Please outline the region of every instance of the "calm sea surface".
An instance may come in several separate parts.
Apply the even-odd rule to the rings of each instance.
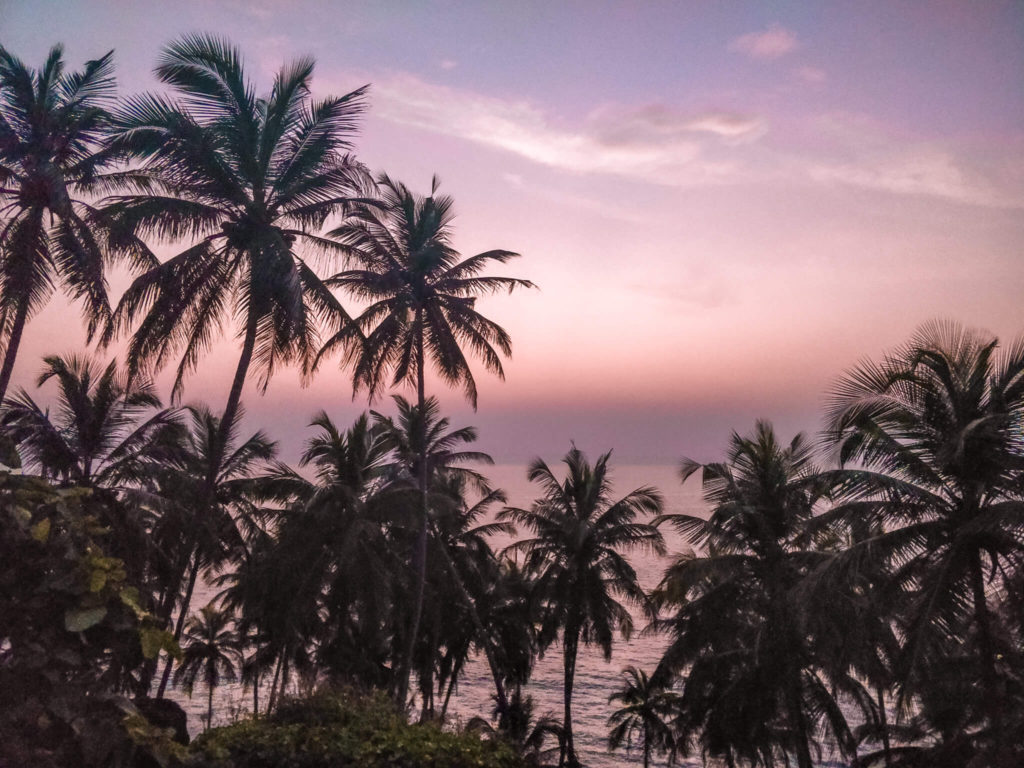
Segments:
[[[610,754],[607,749],[608,717],[616,707],[608,704],[608,697],[621,686],[621,671],[630,664],[649,671],[657,665],[667,638],[636,631],[629,641],[619,640],[608,663],[597,648],[581,648],[578,658],[573,701],[574,734],[580,759],[592,768],[642,764],[639,752],[628,754],[622,750]],[[613,498],[617,499],[640,486],[655,486],[664,497],[666,511],[705,516],[708,509],[701,498],[699,482],[691,480],[684,486],[679,482],[677,467],[666,465],[612,465]],[[448,711],[463,722],[481,714],[489,716],[493,708],[493,684],[484,659],[480,657],[468,663]],[[527,692],[534,697],[536,715],[551,713],[560,720],[562,712],[562,658],[558,647],[552,647],[536,667]],[[528,506],[537,495],[537,487],[527,481],[525,467],[517,465],[498,465],[484,469],[493,486],[505,489],[511,506]],[[685,543],[672,531],[664,529],[669,551],[667,558],[636,552],[630,558],[644,587],[649,590],[657,584],[673,555],[685,549]],[[229,722],[232,711],[251,712],[251,695],[244,695],[240,685],[228,684],[216,690],[214,724]],[[205,717],[205,692],[197,688],[191,701],[180,692],[173,693],[189,713],[191,730],[196,733],[201,729],[200,718]],[[198,588],[193,608],[198,609],[213,597],[215,590]],[[698,758],[676,764],[683,766],[699,766],[703,763]],[[492,543],[496,550],[505,546],[510,540],[497,539]],[[635,616],[638,631],[646,624],[642,617]],[[550,464],[557,477],[563,475],[557,466]]]

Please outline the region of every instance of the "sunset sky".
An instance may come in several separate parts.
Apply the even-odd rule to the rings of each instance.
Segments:
[[[36,68],[52,44],[63,42],[70,67],[114,48],[121,94],[156,88],[151,72],[159,47],[187,31],[225,35],[241,48],[261,93],[282,63],[305,53],[316,58],[315,92],[338,95],[370,82],[370,105],[355,145],[359,159],[425,193],[435,171],[458,208],[455,246],[465,254],[501,247],[523,254],[504,273],[536,281],[541,290],[481,300],[477,308],[509,329],[515,343],[504,384],[481,371],[479,412],[434,385],[454,423],[480,426],[482,447],[504,462],[559,457],[573,440],[593,454],[614,447],[619,461],[670,463],[685,455],[701,460],[717,458],[732,429],[747,431],[758,416],[773,419],[783,433],[820,428],[821,404],[831,382],[852,365],[906,340],[923,321],[942,316],[1009,338],[1024,332],[1024,4],[1017,2],[284,2],[67,2],[0,0],[0,43]],[[296,458],[310,416],[322,407],[344,424],[367,404],[352,400],[348,375],[329,365],[303,390],[294,371],[277,376],[264,396],[247,389],[248,424],[280,438],[286,459]],[[28,327],[14,382],[31,387],[43,354],[75,350],[81,342],[77,310],[60,294]],[[228,338],[188,383],[185,400],[204,399],[222,409],[238,345]],[[114,275],[111,292],[117,297],[126,280]]]

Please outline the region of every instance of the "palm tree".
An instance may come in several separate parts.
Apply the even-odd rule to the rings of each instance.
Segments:
[[[864,363],[843,378],[834,392],[827,433],[846,467],[843,489],[852,500],[848,513],[878,524],[884,531],[851,547],[837,562],[845,568],[868,556],[891,564],[891,581],[903,594],[897,617],[904,641],[897,667],[903,701],[936,682],[951,647],[972,643],[984,696],[980,705],[988,723],[980,735],[981,751],[992,766],[1011,764],[1005,728],[1006,659],[1013,657],[992,607],[996,593],[1006,594],[1008,576],[1021,568],[1024,557],[1024,339],[1000,350],[998,339],[948,323],[936,322],[923,326],[907,345],[886,356],[880,364]]]
[[[213,701],[214,690],[223,681],[232,682],[237,679],[237,665],[239,661],[239,639],[237,633],[230,628],[231,616],[226,612],[218,610],[212,604],[201,608],[200,614],[189,619],[181,660],[175,675],[175,684],[183,684],[190,695],[196,682],[201,677],[208,693],[207,729],[212,727]]]
[[[6,402],[0,414],[0,424],[19,445],[21,453],[31,467],[66,484],[107,487],[144,479],[155,462],[166,462],[174,458],[180,431],[177,415],[173,410],[158,410],[161,404],[152,384],[145,380],[126,381],[118,372],[115,360],[103,368],[88,358],[71,355],[44,357],[45,366],[36,383],[40,387],[53,378],[59,386],[56,418],[37,404],[25,390]]]
[[[609,750],[617,749],[625,743],[628,749],[632,748],[634,737],[639,736],[642,746],[644,768],[649,768],[652,750],[671,751],[674,743],[671,728],[667,720],[673,716],[680,696],[665,688],[664,684],[650,678],[646,672],[630,665],[623,670],[623,687],[609,697],[609,702],[620,702],[624,705],[615,711],[609,718],[608,724],[613,727],[609,735]]]
[[[108,199],[104,212],[127,231],[169,242],[190,241],[183,252],[139,276],[124,294],[104,335],[106,342],[142,317],[128,348],[129,369],[158,368],[179,354],[174,396],[179,396],[184,378],[216,338],[226,315],[241,318],[241,352],[221,422],[224,429],[233,425],[250,364],[258,365],[262,389],[278,365],[297,361],[308,365],[317,349],[319,321],[345,324],[347,316],[329,289],[295,248],[300,244],[329,255],[338,249],[316,233],[328,217],[344,209],[363,178],[362,167],[345,153],[364,105],[365,88],[313,103],[310,92],[314,61],[304,58],[278,71],[271,94],[258,99],[245,75],[239,51],[224,40],[206,36],[187,36],[164,49],[155,71],[171,95],[146,94],[129,99],[114,121],[110,150],[140,162],[139,168],[108,176],[108,185],[123,193]]]
[[[486,718],[479,716],[472,718],[466,725],[467,731],[474,731],[489,739],[505,741],[521,758],[527,767],[534,768],[552,768],[551,760],[557,757],[562,737],[561,724],[554,718],[547,714],[538,718],[534,718],[534,702],[531,696],[523,696],[521,691],[515,691],[510,699],[506,716],[506,724],[496,729]],[[551,737],[557,743],[552,747],[546,746]],[[502,713],[498,708],[494,713],[500,720]]]
[[[610,500],[609,453],[603,454],[592,467],[583,453],[573,446],[564,459],[568,474],[562,482],[542,460],[537,459],[529,466],[528,479],[539,484],[544,494],[530,509],[506,508],[498,518],[527,527],[536,537],[516,542],[506,551],[526,553],[525,566],[538,574],[537,588],[547,601],[548,609],[542,630],[549,643],[560,628],[562,635],[564,678],[564,735],[561,764],[579,766],[574,747],[571,704],[577,652],[580,640],[586,645],[596,643],[610,660],[615,628],[627,639],[633,628],[633,620],[619,597],[645,607],[650,605],[634,570],[620,550],[640,547],[663,554],[664,540],[654,527],[637,521],[637,517],[662,513],[662,497],[651,487],[638,488],[614,503]]]
[[[5,398],[27,319],[48,300],[56,277],[72,298],[81,300],[90,336],[110,315],[104,275],[104,255],[90,221],[90,207],[75,195],[89,191],[111,157],[99,145],[109,121],[108,109],[114,100],[113,51],[86,64],[82,72],[65,72],[62,46],[53,47],[41,69],[32,70],[0,45],[0,284],[0,337],[7,341],[0,372],[0,402]]]
[[[356,391],[365,386],[371,401],[389,385],[415,384],[419,411],[426,409],[425,376],[428,355],[444,383],[461,386],[475,410],[478,401],[475,380],[462,348],[467,344],[483,362],[486,369],[504,379],[500,354],[511,355],[511,340],[505,330],[475,311],[477,296],[533,285],[527,280],[480,275],[491,262],[505,263],[518,254],[502,250],[490,250],[464,259],[451,245],[452,198],[437,195],[439,180],[434,176],[430,197],[415,196],[406,186],[385,176],[380,179],[381,202],[356,204],[350,217],[330,235],[360,268],[343,271],[326,281],[330,285],[342,288],[369,304],[355,322],[328,339],[317,358],[351,344],[357,331],[366,335],[356,354],[354,380]],[[427,572],[428,498],[425,456],[421,456],[419,484],[421,517],[416,559],[419,568],[416,601],[410,622],[409,643],[396,698],[404,707],[415,642],[419,631]]]
[[[323,411],[310,424],[319,430],[307,443],[299,466],[313,466],[315,479],[309,480],[288,468],[280,465],[269,483],[281,508],[276,516],[273,533],[252,544],[241,567],[221,580],[232,583],[221,597],[241,613],[240,627],[253,632],[259,647],[256,656],[271,665],[281,662],[281,688],[286,687],[289,665],[311,663],[314,644],[317,664],[337,679],[367,685],[382,685],[387,668],[379,656],[387,608],[393,599],[396,564],[387,547],[383,505],[376,503],[389,450],[382,428],[362,414],[348,430],[340,430]]]
[[[176,604],[179,611],[174,631],[175,639],[180,638],[199,574],[238,557],[245,549],[245,540],[261,532],[261,520],[266,514],[260,503],[273,495],[276,479],[266,471],[276,455],[276,444],[260,431],[241,442],[236,438],[243,410],[236,410],[234,423],[226,425],[203,406],[188,406],[189,426],[177,459],[152,474],[149,499],[158,509],[158,522],[152,533],[166,557],[163,596],[157,617],[168,622]],[[171,661],[169,657],[156,696],[162,698],[169,678]]]
[[[453,561],[452,554],[437,527],[441,513],[452,505],[451,483],[456,480],[461,488],[470,487],[487,500],[494,492],[480,473],[463,465],[468,462],[493,463],[491,457],[481,452],[460,450],[463,445],[475,441],[477,434],[473,427],[449,430],[449,419],[441,417],[439,403],[433,396],[425,400],[422,405],[413,405],[401,396],[394,396],[399,413],[397,420],[374,412],[374,417],[384,430],[394,457],[390,468],[391,480],[388,494],[396,500],[401,493],[408,501],[414,493],[419,501],[416,543],[413,554],[413,569],[416,574],[416,597],[413,608],[414,620],[409,627],[402,669],[397,682],[396,700],[405,703],[419,632],[426,587],[427,544],[432,532],[436,548],[455,587],[477,630],[476,635],[487,657],[501,707],[507,705],[503,686],[490,643],[485,638],[486,634],[475,605]]]
[[[660,605],[676,610],[653,626],[672,635],[655,676],[658,681],[686,675],[674,727],[677,751],[685,752],[698,736],[704,752],[733,766],[738,760],[765,766],[788,762],[792,754],[801,768],[811,768],[816,733],[827,728],[846,757],[856,756],[854,738],[832,695],[836,689],[862,703],[871,701],[859,683],[847,675],[824,680],[805,628],[804,607],[793,595],[811,570],[830,555],[808,549],[807,527],[827,489],[813,462],[812,449],[803,435],[798,435],[787,445],[780,444],[770,424],[759,420],[751,438],[733,433],[725,463],[700,464],[685,458],[680,472],[683,480],[702,469],[704,497],[713,510],[707,520],[687,515],[668,515],[657,522],[670,522],[694,545],[704,548],[705,554],[687,553],[669,568],[656,594]]]

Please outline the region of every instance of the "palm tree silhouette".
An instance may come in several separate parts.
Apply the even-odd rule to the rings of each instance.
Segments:
[[[623,671],[623,687],[609,697],[609,703],[621,702],[623,706],[615,711],[609,718],[608,725],[613,726],[609,736],[609,749],[614,750],[625,744],[628,749],[632,748],[634,738],[638,735],[642,746],[644,768],[648,768],[652,751],[672,751],[674,741],[669,721],[675,713],[679,698],[677,694],[665,688],[664,684],[650,678],[646,672],[633,666],[628,666]]]
[[[387,664],[378,663],[397,567],[388,550],[382,505],[377,503],[389,450],[383,430],[362,414],[348,430],[339,429],[324,411],[310,423],[319,430],[307,442],[299,466],[312,466],[315,478],[311,480],[280,464],[267,483],[274,501],[282,505],[271,527],[272,535],[257,537],[237,571],[220,580],[231,583],[220,597],[240,612],[240,627],[254,636],[258,659],[266,669],[277,664],[282,691],[286,686],[290,666],[317,663],[335,678],[368,686],[386,683]],[[307,652],[315,646],[315,661]]]
[[[741,761],[770,766],[795,754],[799,768],[811,768],[815,733],[828,729],[846,757],[857,756],[853,736],[833,697],[834,689],[861,700],[870,698],[858,681],[847,675],[823,681],[803,621],[805,607],[792,597],[807,573],[830,555],[808,549],[807,525],[828,488],[815,467],[811,447],[803,435],[798,435],[787,445],[780,444],[770,424],[759,420],[750,438],[733,433],[725,463],[700,464],[685,458],[680,472],[684,480],[701,469],[705,498],[713,510],[707,520],[683,514],[663,516],[657,523],[670,522],[693,544],[704,548],[704,554],[685,553],[668,570],[656,593],[660,606],[675,609],[673,614],[653,625],[672,636],[655,676],[661,681],[685,673],[685,681],[674,724],[677,751],[685,752],[698,737],[704,753],[732,764]]]
[[[207,36],[187,36],[165,48],[154,72],[171,94],[146,94],[129,99],[114,121],[110,150],[140,162],[139,167],[109,176],[107,183],[122,194],[108,198],[104,210],[123,229],[166,242],[193,241],[184,251],[138,277],[124,294],[103,336],[106,342],[143,317],[128,346],[128,369],[158,368],[179,355],[173,395],[180,395],[184,378],[216,338],[226,315],[242,318],[241,352],[221,422],[225,429],[233,425],[250,364],[258,366],[263,390],[278,365],[298,361],[305,367],[317,350],[319,322],[346,323],[347,316],[332,293],[295,249],[301,244],[326,255],[337,254],[337,247],[317,234],[326,219],[344,208],[362,181],[363,169],[346,153],[364,103],[365,87],[340,97],[311,102],[312,59],[301,59],[279,71],[269,97],[257,98],[244,72],[239,51],[223,40]]]
[[[182,657],[175,675],[175,684],[183,684],[190,695],[197,680],[201,678],[207,688],[208,704],[206,728],[212,727],[213,702],[214,689],[223,681],[232,682],[237,679],[237,666],[240,662],[238,634],[230,628],[231,616],[226,612],[218,610],[212,605],[207,605],[189,620],[184,638],[185,642],[182,651]]]
[[[45,476],[57,478],[64,484],[113,487],[120,483],[146,480],[155,462],[173,460],[182,429],[173,410],[159,410],[161,403],[150,381],[137,379],[129,384],[118,372],[115,360],[104,367],[85,357],[71,355],[44,357],[45,367],[35,383],[40,387],[53,378],[59,386],[56,415],[51,416],[49,409],[42,409],[24,389],[7,401],[0,415],[0,422],[19,445],[22,456]]]
[[[274,477],[266,473],[276,454],[276,444],[260,431],[243,441],[237,439],[242,410],[236,410],[234,423],[226,425],[205,406],[187,406],[188,429],[176,460],[154,473],[151,483],[153,503],[159,505],[159,520],[152,533],[167,556],[167,576],[158,617],[168,622],[176,604],[179,610],[174,632],[175,639],[180,637],[200,572],[229,561],[245,550],[245,539],[259,530],[260,520],[264,513],[260,501],[273,493]],[[163,696],[170,675],[171,661],[169,657],[157,693],[158,698]]]
[[[104,258],[100,239],[95,236],[90,206],[74,195],[89,191],[110,160],[110,153],[100,147],[115,94],[112,52],[87,63],[81,72],[66,73],[61,45],[53,47],[41,69],[32,70],[0,45],[0,212],[4,213],[0,229],[0,337],[7,341],[0,373],[0,402],[5,398],[27,319],[49,299],[56,276],[72,298],[82,300],[89,336],[110,316],[104,273]],[[124,252],[138,256],[136,249],[126,247]]]
[[[562,482],[542,460],[537,459],[529,466],[528,479],[539,484],[544,495],[530,509],[506,508],[498,518],[524,526],[536,536],[511,545],[507,551],[526,553],[525,566],[538,574],[537,586],[549,605],[542,630],[549,643],[560,628],[562,635],[564,675],[564,733],[561,764],[579,766],[574,746],[571,705],[577,653],[580,640],[586,645],[597,643],[610,660],[615,628],[628,638],[634,626],[628,610],[617,598],[623,597],[642,606],[650,605],[633,568],[620,551],[640,547],[663,554],[665,541],[654,527],[637,521],[637,517],[662,513],[662,497],[651,487],[638,488],[617,501],[610,500],[609,453],[605,453],[591,466],[582,452],[573,447],[564,458],[568,474]]]
[[[329,338],[317,358],[351,344],[360,329],[366,336],[355,355],[354,383],[356,390],[366,387],[371,401],[389,385],[415,384],[419,410],[426,413],[425,374],[428,358],[445,384],[461,386],[474,409],[478,401],[475,380],[462,348],[467,345],[489,371],[504,378],[500,354],[511,355],[511,341],[506,331],[474,309],[477,296],[533,285],[527,280],[480,275],[492,262],[503,263],[518,255],[505,250],[491,250],[463,259],[451,244],[452,198],[437,195],[439,180],[434,177],[430,197],[417,197],[404,185],[385,176],[378,182],[383,196],[378,204],[355,204],[352,215],[329,235],[359,268],[343,271],[326,281],[328,285],[342,288],[369,304],[354,323]],[[421,524],[416,552],[418,579],[415,604],[410,623],[407,651],[395,696],[404,707],[415,644],[422,613],[427,570],[428,498],[425,456],[420,459]]]
[[[491,457],[482,452],[462,450],[462,446],[476,440],[476,429],[469,427],[451,430],[448,419],[440,416],[440,407],[436,398],[429,397],[420,405],[414,405],[401,396],[393,396],[399,412],[397,420],[373,411],[376,421],[384,430],[393,454],[390,472],[392,479],[388,490],[392,499],[397,499],[396,494],[403,494],[408,502],[414,493],[420,507],[415,517],[416,540],[413,553],[413,569],[416,575],[415,597],[413,607],[414,618],[409,627],[402,667],[396,682],[396,700],[404,704],[408,688],[408,677],[412,670],[426,590],[428,541],[436,523],[431,518],[431,509],[442,510],[451,504],[450,488],[443,481],[457,478],[463,486],[472,488],[485,497],[492,493],[486,479],[478,472],[463,465],[469,462],[493,464]],[[439,544],[437,548],[462,600],[478,628],[482,629],[479,617],[446,548],[436,535]],[[497,673],[489,643],[480,637],[492,672]],[[500,677],[495,678],[499,698],[505,703]]]
[[[952,647],[968,640],[975,644],[984,697],[979,703],[987,719],[982,750],[990,764],[1000,767],[1012,763],[1006,734],[1005,669],[1004,638],[990,603],[1008,588],[1006,567],[1020,562],[1024,552],[1021,536],[1024,492],[1021,457],[1024,452],[1024,340],[1015,341],[1000,352],[998,339],[942,321],[924,325],[911,341],[878,364],[864,363],[843,378],[834,392],[827,433],[846,467],[843,490],[855,500],[847,512],[880,525],[885,531],[855,545],[837,559],[837,567],[849,567],[868,554],[892,564],[891,579],[906,595],[897,616],[904,641],[897,668],[903,700],[941,679],[944,661]]]

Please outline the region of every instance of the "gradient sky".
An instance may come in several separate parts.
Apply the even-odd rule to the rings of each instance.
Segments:
[[[680,456],[716,459],[732,430],[748,431],[756,417],[771,418],[783,433],[820,428],[821,405],[831,382],[856,362],[904,342],[923,321],[944,316],[1008,339],[1024,331],[1024,6],[1018,2],[474,2],[66,2],[0,0],[0,42],[35,67],[51,45],[61,41],[73,67],[114,48],[122,94],[155,88],[151,70],[159,47],[183,33],[201,31],[227,36],[240,46],[262,92],[281,63],[304,53],[316,57],[315,91],[337,95],[371,82],[371,105],[357,140],[357,155],[368,165],[425,192],[435,171],[458,208],[456,247],[466,254],[497,247],[522,253],[504,272],[536,281],[541,290],[482,300],[477,307],[511,331],[515,351],[504,384],[481,372],[479,412],[473,414],[454,392],[441,398],[456,425],[478,424],[483,448],[505,462],[561,455],[572,440],[593,454],[614,447],[620,461],[675,463]],[[366,401],[352,401],[348,376],[329,366],[304,390],[294,372],[279,374],[263,397],[246,390],[249,425],[266,427],[294,460],[312,412],[325,407],[339,423],[349,423]],[[73,350],[80,340],[76,311],[59,296],[28,328],[14,383],[30,385],[42,354]],[[201,365],[185,396],[223,406],[238,347],[230,339]],[[114,275],[115,297],[126,283]]]

